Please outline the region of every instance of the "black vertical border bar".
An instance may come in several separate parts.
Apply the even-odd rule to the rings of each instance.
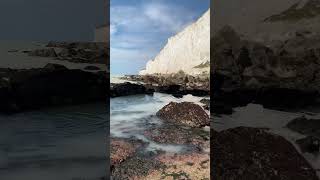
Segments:
[[[112,0],[105,0],[105,5],[104,10],[105,8],[106,23],[107,29],[106,27],[107,33],[107,39],[108,55],[109,55],[106,60],[107,70],[106,76],[107,80],[106,82],[107,82],[106,86],[109,86],[105,89],[107,89],[106,96],[106,101],[107,107],[106,105],[107,111],[107,125],[105,139],[106,137],[106,178],[104,179],[109,180],[111,176],[110,169],[110,125],[110,68],[110,43],[110,1]]]
[[[212,169],[214,155],[213,148],[213,139],[212,141],[213,135],[213,127],[212,106],[211,104],[213,100],[213,93],[212,89],[215,88],[212,86],[213,78],[213,68],[212,68],[214,63],[212,62],[214,61],[213,56],[213,49],[212,51],[213,45],[213,36],[214,32],[213,28],[214,24],[213,20],[214,12],[214,0],[210,0],[210,80],[209,78],[210,84],[210,176],[211,178],[209,179],[213,179]]]

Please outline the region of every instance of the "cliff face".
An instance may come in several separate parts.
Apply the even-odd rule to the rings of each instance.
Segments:
[[[187,74],[195,74],[208,73],[210,68],[210,9],[205,14],[194,23],[187,27],[181,32],[174,36],[168,39],[168,43],[155,58],[154,60],[150,60],[147,64],[145,70],[143,70],[139,73],[140,75],[153,74],[167,74],[176,73],[182,70]]]

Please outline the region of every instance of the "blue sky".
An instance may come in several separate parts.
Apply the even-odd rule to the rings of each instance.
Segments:
[[[145,67],[147,61],[154,58],[166,44],[168,38],[180,31],[185,27],[199,18],[210,6],[210,0],[111,0],[110,19],[111,23],[110,27],[111,41],[110,56],[111,62],[111,74],[136,74]]]

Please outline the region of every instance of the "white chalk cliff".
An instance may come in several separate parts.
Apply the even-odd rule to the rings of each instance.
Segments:
[[[210,60],[210,8],[206,13],[195,22],[187,27],[176,35],[168,39],[168,42],[158,55],[154,59],[149,61],[146,66],[145,70],[140,71],[139,75],[154,74],[167,74],[176,73],[182,70],[183,71],[188,74],[198,74],[205,73],[209,72]]]

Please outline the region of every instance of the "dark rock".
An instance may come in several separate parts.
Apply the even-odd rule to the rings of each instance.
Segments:
[[[45,67],[44,65],[44,69],[46,70],[53,71],[65,70],[69,69],[64,66],[59,64],[48,63]]]
[[[31,56],[48,57],[57,57],[57,55],[54,49],[52,48],[49,48],[45,49],[37,49],[30,52],[28,54]]]
[[[92,63],[107,64],[107,60],[109,57],[109,48],[107,43],[93,42],[51,42],[46,46],[49,47],[60,48],[57,59],[62,60],[66,60],[71,62],[80,63]]]
[[[318,104],[320,85],[319,87],[320,75],[319,67],[320,57],[318,54],[320,36],[295,36],[279,42],[266,45],[262,43],[244,39],[241,35],[237,33],[229,26],[227,26],[218,31],[215,35],[212,47],[212,53],[214,61],[211,65],[212,72],[211,79],[214,97],[220,98],[222,103],[233,106],[242,106],[251,103],[255,103],[262,104],[265,108],[280,109],[292,109],[306,107],[306,106]]]
[[[211,112],[215,114],[224,114],[231,115],[233,112],[232,106],[231,106],[227,104],[225,104],[221,102],[217,101],[218,102],[213,103],[211,107]]]
[[[162,93],[171,94],[175,97],[180,98],[184,95],[190,94],[196,96],[206,96],[210,94],[210,82],[209,75],[205,75],[193,76],[187,74],[181,73],[175,74],[165,74],[143,75],[144,76],[136,75],[125,75],[122,79],[131,81],[144,82],[145,86],[149,88],[154,89],[154,91]]]
[[[10,53],[14,53],[19,51],[20,50],[12,49],[7,51]]]
[[[199,101],[205,105],[203,107],[205,108],[203,109],[210,110],[210,99],[203,99]]]
[[[126,83],[118,84],[111,84],[110,87],[110,96],[113,97],[126,96],[140,94],[149,94],[153,93],[153,91],[149,89],[148,89],[144,86],[139,84],[135,84],[127,82]]]
[[[125,161],[119,165],[114,168],[112,172],[112,179],[120,180],[125,179],[142,179],[150,174],[154,171],[163,169],[166,165],[162,163],[158,161],[157,161],[153,158],[147,157],[149,158],[141,157],[134,157]]]
[[[0,112],[5,113],[11,113],[42,108],[46,107],[88,103],[93,102],[104,102],[107,97],[106,92],[107,80],[105,76],[80,70],[70,70],[60,65],[52,64],[48,64],[45,68],[16,70],[1,70],[1,79],[6,79],[4,85],[0,89],[0,96],[1,100],[0,105]]]
[[[294,119],[287,124],[286,127],[292,130],[300,133],[305,135],[314,136],[318,138],[320,138],[320,120],[318,119],[307,119],[307,118],[303,116]]]
[[[299,180],[303,179],[314,180],[318,180],[316,172],[306,160],[297,151],[293,145],[282,137],[268,133],[261,129],[242,127],[237,127],[239,128],[230,129],[216,133],[212,138],[211,143],[211,152],[215,155],[211,159],[211,174],[213,179],[238,180],[252,180],[256,179],[263,180],[277,179],[286,180]]]
[[[307,137],[297,140],[296,141],[296,142],[299,146],[302,152],[317,153],[319,152],[320,140],[317,138],[313,136],[307,136]]]
[[[58,60],[63,60],[72,62],[77,63],[96,63],[103,64],[107,65],[107,60],[109,57],[109,48],[107,43],[93,42],[49,42],[46,49],[38,49],[30,51],[31,52],[25,51],[25,52],[32,56],[49,57],[54,57]]]
[[[185,125],[193,127],[202,127],[210,124],[209,116],[208,115],[200,106],[190,102],[183,102],[181,103],[171,102],[158,111],[156,115],[162,119],[169,122]]]
[[[94,71],[100,70],[100,68],[96,66],[87,66],[83,69],[88,70],[96,70]]]

